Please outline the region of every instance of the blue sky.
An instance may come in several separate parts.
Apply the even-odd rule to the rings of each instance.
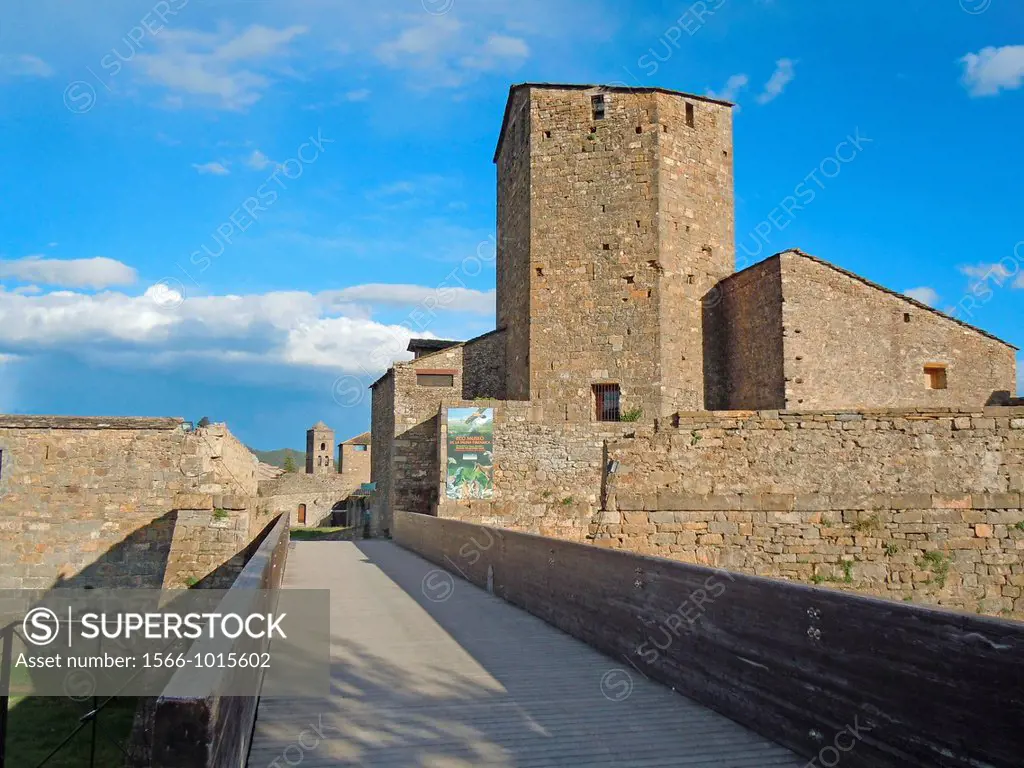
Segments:
[[[577,0],[406,0],[376,4],[335,0],[264,2],[8,0],[0,31],[0,412],[211,416],[254,447],[303,446],[305,428],[321,418],[346,437],[368,427],[369,400],[360,389],[402,353],[410,333],[463,339],[493,328],[494,149],[508,86],[521,81],[606,82],[708,93],[735,100],[737,259],[743,266],[787,247],[798,247],[935,305],[1024,348],[1024,220],[1020,179],[1024,170],[1024,13],[1016,0],[913,0],[884,4],[766,0],[706,0],[702,3]]]

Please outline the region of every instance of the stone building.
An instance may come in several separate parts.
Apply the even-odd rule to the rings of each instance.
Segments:
[[[320,421],[307,431],[305,465],[307,474],[326,475],[337,472],[332,462],[334,438],[334,431],[321,421]]]
[[[657,88],[522,84],[511,87],[494,159],[497,169],[496,330],[468,341],[412,339],[412,360],[396,363],[372,385],[372,505],[381,530],[388,531],[394,509],[453,517],[793,578],[827,579],[868,574],[902,596],[922,590],[945,604],[1016,611],[1024,584],[1018,537],[1024,477],[1024,411],[1016,398],[1016,349],[994,336],[795,248],[735,273],[732,106],[719,100]],[[493,425],[487,492],[474,499],[450,493],[453,409],[488,408]],[[920,566],[937,547],[967,569],[956,587],[936,589]],[[829,496],[813,468],[844,479],[842,497]],[[628,489],[642,476],[643,493],[619,509],[615,489]],[[737,455],[750,429],[758,430],[757,454]],[[772,469],[752,480],[742,469],[755,460]],[[925,451],[926,460],[911,462],[899,454],[907,449]],[[757,550],[738,558],[732,550],[754,542]],[[912,501],[898,495],[899,488],[921,490]],[[777,528],[757,527],[762,518],[776,518]],[[960,539],[967,535],[988,537],[979,544]],[[905,552],[898,566],[885,559]]]
[[[415,446],[436,441],[436,425],[429,421],[443,401],[484,399],[528,401],[546,423],[589,423],[624,419],[651,422],[680,412],[729,409],[805,409],[985,405],[1007,403],[1015,387],[1015,348],[983,331],[798,250],[789,250],[735,274],[731,104],[665,89],[525,84],[511,88],[494,159],[498,176],[497,330],[471,341],[416,339],[409,344],[414,360],[397,364],[373,386],[374,477],[391,505],[405,506],[410,495],[431,506],[434,468]]]
[[[247,556],[247,549],[271,520],[260,510],[257,495],[257,458],[220,423],[194,429],[180,418],[143,418],[0,415],[0,589],[47,589],[55,587],[176,588],[195,585],[218,587],[229,585]]]
[[[259,477],[259,491],[264,509],[271,514],[289,514],[292,527],[316,527],[355,524],[349,518],[349,498],[370,480],[370,433],[364,433],[336,445],[337,463],[332,459],[335,453],[334,430],[321,421],[307,431],[305,466],[305,473],[290,472]]]

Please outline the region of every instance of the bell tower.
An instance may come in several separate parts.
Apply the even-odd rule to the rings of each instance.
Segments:
[[[306,451],[306,473],[316,475],[336,473],[337,469],[333,462],[334,431],[320,420],[311,429],[307,430]]]

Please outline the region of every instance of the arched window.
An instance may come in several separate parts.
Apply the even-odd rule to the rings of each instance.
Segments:
[[[322,457],[318,457],[318,466],[323,466],[323,457],[321,456]]]
[[[326,443],[324,443],[322,442],[320,446],[320,450],[326,450]]]

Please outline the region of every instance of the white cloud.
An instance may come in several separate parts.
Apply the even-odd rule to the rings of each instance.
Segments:
[[[758,104],[767,104],[782,94],[786,87],[795,77],[795,61],[783,57],[776,62],[776,68],[757,98]]]
[[[0,53],[0,78],[7,77],[48,77],[53,74],[53,70],[45,61],[38,57],[30,54],[6,54]]]
[[[1000,288],[1008,284],[1015,288],[1024,288],[1024,267],[1015,261],[1010,262],[1015,266],[1012,271],[1002,263],[983,263],[959,267],[960,272],[969,278],[969,285],[972,292],[983,283],[990,283],[991,287]]]
[[[964,67],[962,82],[973,97],[996,95],[1002,90],[1013,90],[1019,88],[1024,82],[1024,45],[998,47],[987,47],[976,53],[969,53],[960,60]]]
[[[227,175],[231,172],[224,163],[214,161],[201,164],[192,163],[192,167],[195,168],[200,175]]]
[[[109,286],[133,284],[137,278],[136,270],[116,260],[104,257],[64,260],[46,258],[37,254],[16,260],[0,261],[0,278],[6,278],[52,286],[101,289]],[[38,287],[30,286],[17,292],[22,293],[38,292]]]
[[[478,51],[466,56],[461,60],[461,64],[468,69],[482,71],[489,71],[517,66],[530,55],[530,49],[526,42],[520,38],[503,35],[491,35]]]
[[[371,90],[365,88],[361,89],[356,89],[348,91],[342,96],[346,101],[353,102],[359,102],[367,100],[371,94]]]
[[[283,70],[279,63],[290,55],[289,44],[309,30],[304,26],[291,26],[280,29],[259,25],[252,25],[236,35],[169,29],[163,30],[156,40],[159,50],[156,54],[139,53],[135,57],[145,78],[168,89],[169,106],[183,106],[187,99],[229,110],[241,110],[257,102],[272,82],[267,72]]]
[[[494,312],[495,304],[495,291],[480,291],[466,288],[444,287],[435,289],[423,286],[396,284],[366,284],[321,294],[337,301],[398,306],[421,306],[434,310],[466,311],[481,314],[490,314]]]
[[[421,88],[443,87],[448,88],[458,87],[484,72],[509,71],[520,65],[529,55],[529,46],[523,38],[493,33],[482,42],[476,42],[471,32],[458,20],[449,14],[420,20],[393,39],[378,45],[375,52],[381,62],[392,68],[410,70],[414,77],[413,84]]]
[[[940,297],[937,291],[930,287],[922,286],[923,287],[912,288],[904,291],[904,295],[916,300],[929,306],[934,307],[938,304]]]
[[[114,291],[92,294],[63,290],[36,296],[19,295],[0,288],[0,349],[5,356],[57,351],[87,359],[128,361],[138,366],[179,364],[197,360],[239,361],[259,365],[313,367],[356,373],[378,373],[404,354],[410,337],[434,337],[432,326],[441,312],[488,314],[494,311],[494,293],[458,288],[433,288],[411,285],[365,285],[316,294],[294,290],[252,295],[188,296],[182,283],[169,279],[148,287],[140,296]],[[382,323],[371,318],[370,307],[409,308],[403,323]]]
[[[708,90],[709,97],[731,102],[735,102],[740,91],[744,89],[749,83],[749,77],[745,74],[736,74],[729,77],[724,88],[719,92]]]
[[[255,170],[262,170],[273,164],[269,157],[259,150],[254,150],[245,161],[247,166]]]

